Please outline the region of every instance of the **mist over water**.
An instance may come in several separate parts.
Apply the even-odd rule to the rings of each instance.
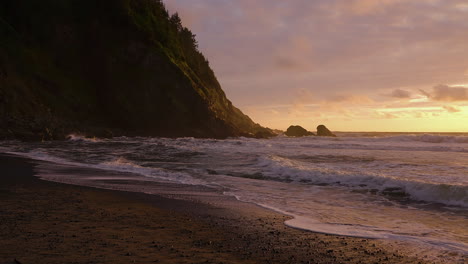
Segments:
[[[130,190],[139,191],[137,185],[132,189],[132,178],[129,173],[142,176],[146,181],[165,182],[208,186],[244,201],[251,202],[293,216],[286,224],[296,227],[319,232],[375,238],[386,238],[419,243],[422,253],[427,254],[435,249],[460,255],[468,255],[468,138],[468,134],[338,133],[338,138],[307,137],[303,138],[278,137],[266,140],[244,138],[223,140],[183,138],[176,139],[158,138],[120,138],[97,140],[73,136],[70,140],[38,143],[23,143],[14,141],[0,142],[0,152],[17,154],[60,164],[113,171],[116,176],[126,178]]]

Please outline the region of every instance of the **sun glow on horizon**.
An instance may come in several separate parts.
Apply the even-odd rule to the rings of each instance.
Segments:
[[[452,104],[431,102],[428,97],[418,97],[390,107],[376,103],[367,106],[343,105],[339,107],[327,109],[321,108],[319,104],[312,104],[300,105],[296,104],[284,105],[280,107],[275,106],[249,107],[242,108],[242,110],[260,124],[275,129],[285,130],[291,125],[300,125],[309,130],[314,131],[319,124],[323,124],[333,131],[364,131],[387,132],[468,132],[468,104],[464,103]]]
[[[200,48],[210,61],[218,79],[230,100],[257,123],[272,128],[284,130],[291,125],[300,125],[314,132],[317,125],[323,124],[335,131],[419,131],[468,132],[468,50],[466,46],[468,34],[461,34],[468,26],[465,0],[445,1],[395,1],[391,0],[379,1],[323,1],[319,4],[309,0],[285,1],[216,1],[216,4],[197,2],[197,8],[193,8],[193,0],[174,0],[169,2],[170,9],[190,18],[190,25],[199,40]]]

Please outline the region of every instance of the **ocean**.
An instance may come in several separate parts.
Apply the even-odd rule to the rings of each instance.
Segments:
[[[171,139],[167,138],[122,137],[110,139],[90,139],[71,135],[69,140],[63,141],[32,142],[0,141],[0,152],[19,155],[64,166],[82,167],[108,171],[107,176],[89,177],[85,181],[78,176],[71,176],[65,173],[45,174],[40,177],[48,180],[106,188],[151,193],[151,187],[142,188],[141,181],[207,187],[223,194],[292,216],[285,224],[297,228],[318,232],[349,236],[384,239],[415,245],[417,253],[436,258],[452,257],[459,260],[468,255],[468,134],[458,133],[342,133],[335,138],[323,137],[292,138],[281,136],[270,139],[235,138],[223,140],[186,138]]]

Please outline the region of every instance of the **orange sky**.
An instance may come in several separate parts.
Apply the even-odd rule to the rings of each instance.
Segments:
[[[323,124],[335,131],[369,131],[468,132],[468,3],[464,0],[268,0],[237,0],[233,1],[217,0],[164,0],[170,12],[179,12],[184,24],[196,34],[200,49],[208,59],[229,99],[245,113],[264,126],[285,130],[290,125],[300,125],[313,131],[318,124]]]

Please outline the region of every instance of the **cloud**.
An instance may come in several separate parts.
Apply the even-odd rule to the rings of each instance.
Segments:
[[[368,109],[373,107],[375,102],[370,98],[366,96],[362,95],[336,95],[327,97],[327,99],[321,101],[317,110],[330,116],[335,116],[337,115],[342,118],[343,116],[350,117],[354,117],[358,116],[360,112],[364,109]]]
[[[407,99],[411,97],[411,93],[405,90],[399,89],[395,89],[397,90],[394,90],[388,95],[395,98],[403,99]]]
[[[338,103],[357,104],[370,104],[374,103],[374,100],[373,100],[367,96],[363,95],[332,95],[327,98],[324,102],[325,103]]]
[[[280,113],[280,112],[274,109],[270,109],[270,113],[274,115],[279,115]]]
[[[293,104],[301,104],[305,105],[306,104],[308,105],[316,103],[316,99],[313,92],[310,91],[310,89],[306,89],[302,88],[303,89],[299,89],[296,93]]]
[[[466,3],[457,3],[459,4],[455,4],[455,8],[459,9],[459,10],[467,12],[468,10],[468,4]]]
[[[311,108],[317,107],[314,97],[313,93],[309,91],[311,90],[305,89],[299,89],[291,105],[289,106],[288,113],[291,116],[299,117],[303,117],[310,116],[312,111]]]
[[[424,90],[420,90],[423,94],[432,100],[437,101],[453,102],[458,101],[468,101],[468,87],[458,86],[441,85],[434,86],[431,92],[428,92]]]
[[[446,110],[447,110],[447,112],[451,113],[455,113],[460,112],[462,111],[458,108],[454,106],[449,106],[447,105],[442,107]]]
[[[438,101],[449,102],[467,100],[465,90],[455,87],[428,89],[423,98],[417,98],[417,89],[439,83],[466,83],[468,74],[468,44],[466,0],[298,0],[292,1],[270,0],[238,0],[234,1],[206,0],[164,0],[171,13],[178,11],[182,20],[197,36],[200,49],[209,61],[220,83],[231,101],[239,107],[266,106],[273,104],[295,104],[297,109],[310,111],[309,103],[296,99],[298,88],[306,87],[313,95],[314,102],[320,104],[323,116],[335,114],[337,108],[361,107],[369,109],[369,99],[347,96],[342,94],[362,95],[368,98],[381,99],[382,91],[388,91],[387,100],[392,98],[403,99],[391,101],[402,103],[412,101],[431,105],[446,113]],[[264,112],[260,111],[251,116],[255,120],[262,119],[265,126],[279,118],[288,118],[288,112],[283,109],[276,117],[261,118]],[[461,96],[453,94],[455,88],[461,91]]]
[[[285,57],[280,56],[278,57],[277,57],[274,64],[280,68],[287,69],[296,69],[301,67],[301,64],[293,59]]]
[[[352,5],[352,11],[360,15],[370,14],[374,13],[378,11],[381,11],[388,7],[392,5],[399,4],[397,3],[408,1],[406,0],[356,0],[354,1],[350,1]]]
[[[413,112],[412,115],[415,118],[426,118],[429,113],[424,112],[420,111],[415,111],[417,112]]]
[[[401,117],[397,114],[395,113],[383,112],[378,111],[374,112],[374,117],[378,119],[396,119]]]

